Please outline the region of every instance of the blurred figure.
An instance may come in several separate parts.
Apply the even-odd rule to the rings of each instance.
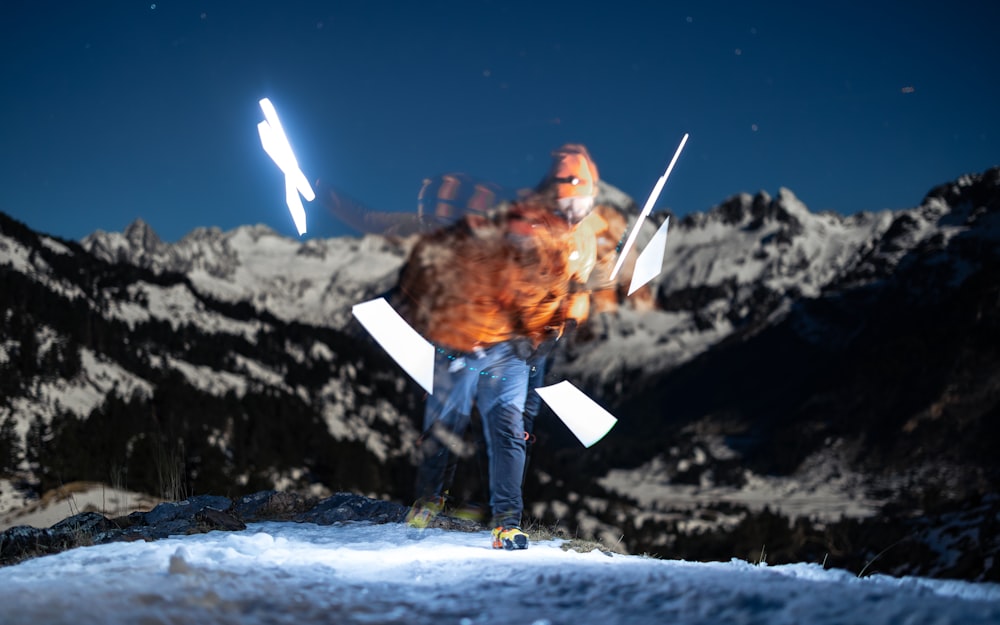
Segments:
[[[449,173],[425,179],[418,194],[417,212],[391,212],[374,210],[340,190],[317,179],[315,184],[317,196],[330,213],[343,223],[360,233],[400,237],[428,233],[455,223],[467,214],[485,215],[508,197],[500,186],[462,173]]]
[[[469,213],[453,225],[421,236],[400,275],[398,308],[403,317],[436,347],[434,391],[427,399],[416,488],[417,500],[408,518],[412,525],[423,526],[443,508],[450,460],[461,452],[460,445],[475,402],[481,415],[487,451],[494,548],[525,549],[529,540],[520,527],[524,506],[521,491],[526,455],[525,405],[531,371],[528,361],[541,365],[558,338],[586,319],[589,308],[588,278],[595,265],[600,218],[592,218],[599,173],[585,147],[567,144],[553,153],[552,166],[534,193],[485,215]]]

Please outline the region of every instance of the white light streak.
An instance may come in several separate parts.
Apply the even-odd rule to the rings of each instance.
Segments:
[[[685,133],[680,143],[663,175],[659,178],[631,232],[625,244],[621,250],[617,261],[610,275],[610,279],[614,280],[620,270],[625,258],[631,247],[634,243],[643,222],[652,210],[661,192],[663,187],[688,139],[689,134]]]
[[[410,326],[389,304],[383,297],[354,305],[352,309],[353,314],[378,343],[408,375],[429,393],[433,394],[434,360],[434,347]]]
[[[669,220],[669,215],[652,238],[637,258],[628,293],[629,296],[661,273],[667,239]]]
[[[266,120],[261,122],[257,126],[263,148],[285,175],[286,191],[286,202],[300,236],[306,232],[306,214],[299,195],[310,201],[315,200],[315,194],[301,170],[295,157],[273,105],[265,98],[258,101]]]
[[[604,437],[617,423],[617,419],[569,382],[565,381],[545,387],[537,388],[535,390],[585,447],[590,447]]]

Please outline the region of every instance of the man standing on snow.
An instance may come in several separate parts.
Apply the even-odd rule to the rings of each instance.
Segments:
[[[400,275],[400,313],[436,347],[434,389],[425,408],[422,460],[417,477],[417,500],[408,520],[419,526],[443,508],[443,489],[450,459],[468,426],[473,402],[480,408],[487,448],[494,548],[525,549],[529,538],[520,528],[523,506],[521,487],[526,455],[524,411],[529,379],[528,359],[535,359],[564,332],[586,318],[589,305],[588,278],[596,261],[596,232],[601,228],[598,216],[591,218],[597,191],[598,171],[584,146],[567,144],[554,152],[552,166],[536,192],[489,215],[467,215],[454,225],[423,236],[414,248]]]

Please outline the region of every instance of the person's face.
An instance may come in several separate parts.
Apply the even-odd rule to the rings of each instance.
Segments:
[[[595,199],[593,196],[586,196],[580,197],[575,196],[571,197],[559,198],[557,202],[558,207],[557,212],[567,220],[570,224],[575,225],[579,223],[593,210]]]

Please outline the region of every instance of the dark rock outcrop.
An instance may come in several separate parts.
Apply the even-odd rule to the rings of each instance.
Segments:
[[[49,528],[17,526],[0,533],[0,567],[35,557],[57,553],[80,546],[139,540],[152,541],[169,537],[205,533],[212,531],[240,531],[247,528],[247,523],[281,521],[330,525],[347,522],[396,523],[404,521],[408,508],[399,504],[348,493],[338,493],[324,499],[289,492],[263,491],[242,497],[235,501],[226,497],[206,495],[175,502],[162,503],[147,512],[136,512],[121,518],[109,519],[96,512],[86,512],[68,518]],[[477,531],[484,528],[474,522],[442,515],[432,521],[431,527],[463,531]]]

